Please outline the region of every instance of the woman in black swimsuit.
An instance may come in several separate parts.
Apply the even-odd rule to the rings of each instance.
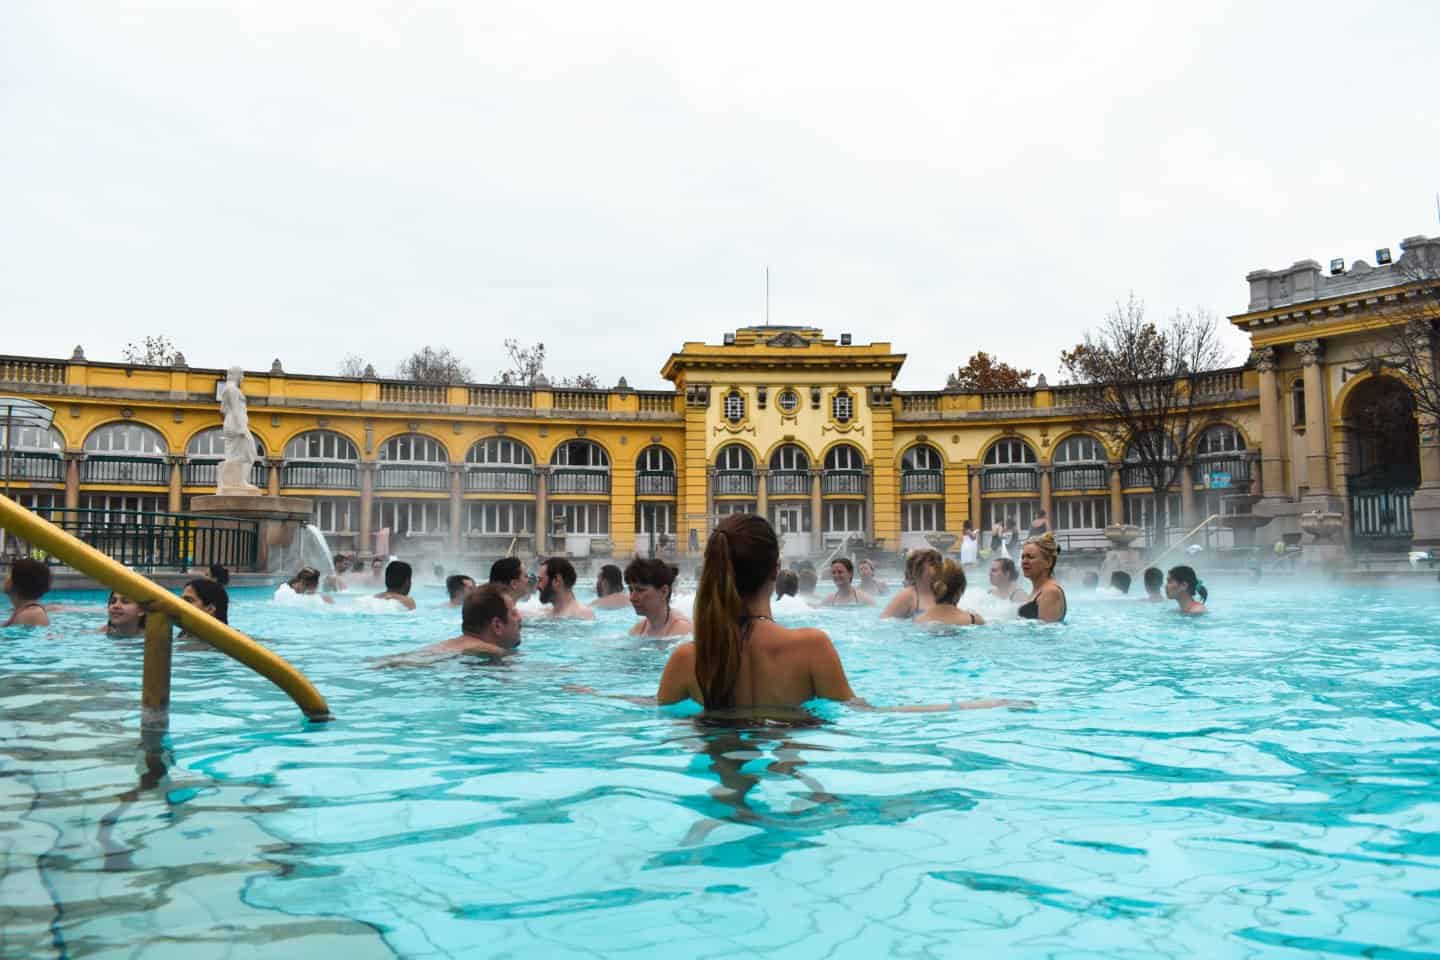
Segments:
[[[1058,558],[1059,548],[1052,533],[1047,534],[1027,540],[1021,552],[1021,569],[1031,582],[1033,588],[1030,600],[1018,608],[1017,612],[1020,617],[1048,622],[1062,622],[1068,609],[1063,590],[1052,574]]]

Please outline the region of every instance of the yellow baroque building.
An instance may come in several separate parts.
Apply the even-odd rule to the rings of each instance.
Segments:
[[[602,390],[427,383],[286,373],[280,363],[245,376],[251,427],[263,458],[251,481],[270,492],[312,499],[315,523],[337,549],[369,553],[384,530],[395,553],[484,557],[504,553],[697,551],[717,518],[739,511],[763,513],[783,533],[786,555],[817,555],[845,542],[890,552],[924,544],[930,536],[1012,522],[1022,533],[1043,509],[1069,548],[1101,547],[1110,523],[1185,530],[1216,514],[1255,514],[1260,545],[1297,531],[1303,509],[1344,513],[1348,535],[1367,536],[1362,470],[1412,453],[1362,449],[1349,428],[1358,402],[1405,386],[1392,372],[1360,362],[1386,305],[1415,287],[1393,269],[1360,265],[1342,277],[1324,277],[1311,260],[1287,270],[1251,273],[1251,307],[1230,320],[1251,335],[1255,351],[1247,364],[1200,378],[1201,410],[1176,488],[1156,499],[1129,453],[1088,419],[1081,386],[1046,386],[1005,392],[900,391],[893,384],[906,358],[887,343],[855,344],[808,327],[747,327],[714,344],[687,342],[662,364],[668,391]],[[0,356],[0,393],[38,401],[56,411],[51,431],[15,430],[2,465],[11,494],[28,506],[183,513],[194,495],[212,493],[222,449],[217,395],[222,369],[89,362],[78,347],[71,359]],[[1411,441],[1416,467],[1405,497],[1440,488],[1440,458],[1433,429]],[[1206,528],[1211,546],[1246,545],[1253,523]],[[1410,238],[1404,250],[1440,250],[1440,239]],[[1409,543],[1410,529],[1388,531]]]

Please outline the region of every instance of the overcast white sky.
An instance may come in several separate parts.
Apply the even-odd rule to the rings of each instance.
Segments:
[[[423,343],[454,347],[484,380],[500,367],[504,337],[546,341],[552,375],[592,371],[604,381],[656,387],[663,359],[685,339],[717,342],[726,329],[763,321],[764,267],[772,269],[772,320],[887,341],[910,355],[900,385],[935,388],[977,348],[1054,375],[1057,355],[1132,288],[1157,315],[1200,306],[1224,315],[1246,307],[1245,272],[1308,257],[1362,259],[1412,233],[1439,234],[1440,98],[1434,86],[1440,3],[984,4],[391,2],[295,0],[249,3],[10,0],[0,4],[0,351],[63,356],[81,342],[91,359],[119,359],[124,344],[150,333],[170,335],[194,365],[266,367],[277,355],[290,371],[333,373],[345,353],[360,353],[386,373]]]

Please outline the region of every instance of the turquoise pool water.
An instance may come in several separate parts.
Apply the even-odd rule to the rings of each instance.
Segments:
[[[170,768],[158,781],[137,747],[140,644],[96,635],[102,611],[58,614],[50,631],[0,631],[0,930],[3,957],[737,957],[1440,957],[1440,607],[1435,590],[1220,585],[1207,618],[1184,621],[1169,608],[1072,592],[1070,622],[1060,628],[1017,622],[941,635],[878,620],[874,611],[782,609],[778,618],[831,630],[857,691],[879,705],[982,696],[1031,697],[1037,710],[905,715],[828,707],[810,728],[708,729],[693,718],[562,691],[570,683],[624,693],[653,694],[667,648],[623,635],[629,611],[602,613],[597,624],[527,624],[521,655],[507,664],[373,671],[364,660],[452,636],[458,620],[435,587],[420,589],[417,615],[376,614],[347,596],[336,609],[275,604],[268,591],[236,590],[231,620],[300,666],[328,697],[338,720],[311,727],[276,689],[214,652],[176,651]]]

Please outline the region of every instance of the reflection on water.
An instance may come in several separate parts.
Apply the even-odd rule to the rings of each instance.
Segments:
[[[102,613],[59,614],[51,631],[0,631],[0,957],[107,955],[129,944],[197,956],[597,956],[782,955],[787,957],[928,955],[1047,956],[1088,949],[1095,956],[1424,956],[1440,952],[1433,891],[1440,887],[1436,729],[1440,692],[1434,661],[1440,614],[1429,593],[1331,588],[1307,596],[1302,616],[1284,591],[1223,586],[1200,622],[1139,602],[1072,593],[1070,623],[1060,629],[1021,623],[935,634],[861,610],[791,610],[785,617],[832,631],[856,690],[879,705],[998,695],[1035,699],[1034,713],[881,714],[825,706],[787,716],[691,716],[562,692],[571,683],[627,694],[652,694],[669,647],[624,636],[634,616],[613,610],[592,624],[527,622],[521,652],[501,666],[470,662],[404,671],[369,671],[364,660],[453,636],[457,618],[438,589],[420,593],[416,615],[373,615],[349,595],[333,608],[274,604],[267,593],[238,591],[231,618],[303,668],[332,701],[336,723],[308,726],[279,692],[213,652],[177,651],[170,737],[142,742],[139,732],[140,645],[94,635]]]

